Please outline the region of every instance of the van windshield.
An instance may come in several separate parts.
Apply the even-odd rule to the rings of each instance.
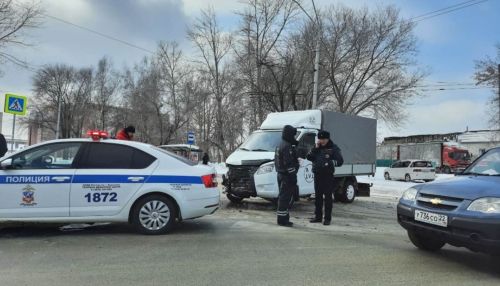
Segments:
[[[250,135],[246,141],[240,146],[240,150],[248,151],[269,152],[274,152],[278,145],[280,144],[282,132],[280,131],[257,131]],[[296,137],[297,137],[299,133],[298,131]]]

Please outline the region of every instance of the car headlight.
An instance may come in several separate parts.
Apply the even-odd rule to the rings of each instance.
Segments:
[[[273,172],[274,168],[274,165],[270,164],[270,165],[261,166],[256,172],[256,175],[260,175],[268,173]]]
[[[411,201],[413,202],[416,201],[416,197],[418,192],[418,190],[414,188],[410,188],[404,192],[401,198],[402,200]]]
[[[467,210],[485,213],[500,213],[500,198],[488,197],[490,198],[483,198],[473,201],[467,209]]]

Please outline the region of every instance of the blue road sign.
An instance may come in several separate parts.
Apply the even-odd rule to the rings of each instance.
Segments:
[[[16,115],[25,115],[26,113],[27,99],[25,96],[16,95],[12,94],[6,94],[5,97],[4,113],[10,113]]]
[[[196,144],[195,143],[195,136],[194,132],[189,131],[187,134],[187,144],[192,145]]]

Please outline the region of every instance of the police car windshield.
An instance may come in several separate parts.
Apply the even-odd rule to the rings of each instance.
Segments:
[[[280,143],[281,139],[282,131],[259,131],[255,132],[249,136],[247,140],[241,145],[239,149],[245,151],[268,152],[274,152],[277,147]],[[295,138],[299,138],[300,132],[297,132]]]
[[[482,156],[477,160],[468,168],[467,168],[463,174],[479,175],[492,176],[500,176],[500,148],[496,148],[489,151]]]
[[[178,155],[163,149],[155,146],[153,146],[153,148],[174,158],[188,165],[192,166],[197,165],[197,163],[184,157]]]

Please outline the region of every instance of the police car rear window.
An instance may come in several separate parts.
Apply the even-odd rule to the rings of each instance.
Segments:
[[[84,161],[79,168],[92,169],[144,169],[151,165],[156,159],[155,157],[142,151],[132,147],[118,144],[100,143],[91,143],[88,147]]]
[[[197,163],[192,161],[188,159],[173,153],[158,147],[153,146],[154,149],[161,152],[166,154],[173,158],[178,160],[188,165],[192,166],[197,165]]]

